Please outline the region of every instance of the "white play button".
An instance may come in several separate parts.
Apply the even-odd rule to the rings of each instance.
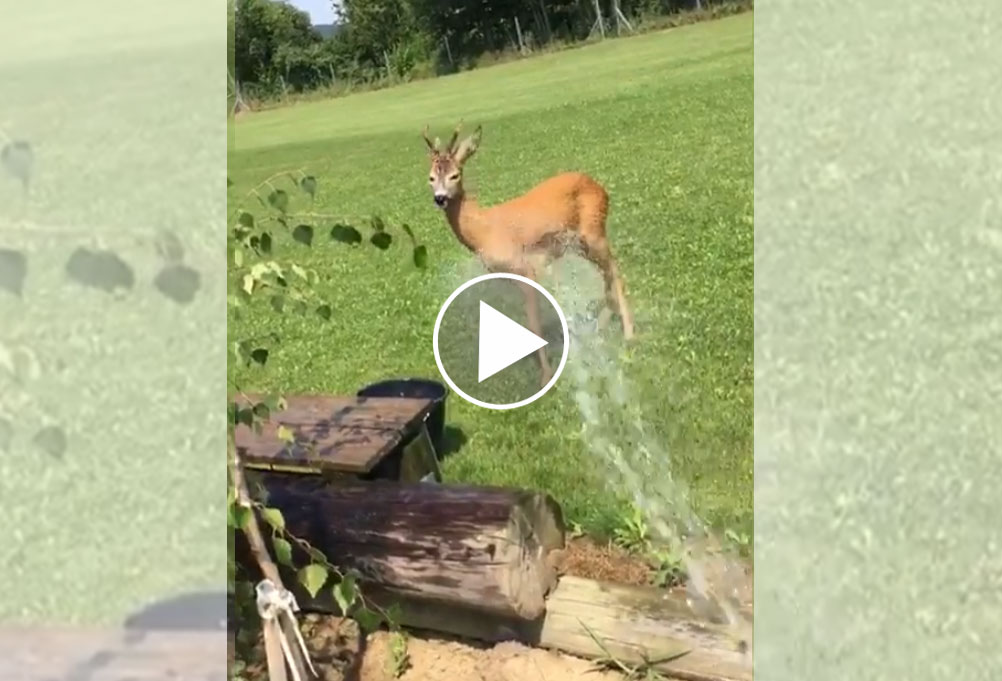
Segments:
[[[552,295],[537,283],[521,276],[504,273],[493,273],[471,279],[454,291],[443,304],[435,323],[433,345],[436,362],[445,381],[456,394],[472,403],[489,409],[509,409],[526,405],[541,397],[556,383],[566,363],[568,352],[568,338],[566,318]],[[537,308],[536,324],[529,323],[527,296],[530,292]]]
[[[478,367],[478,382],[482,382],[486,379],[546,345],[547,341],[509,318],[481,300],[480,305]]]

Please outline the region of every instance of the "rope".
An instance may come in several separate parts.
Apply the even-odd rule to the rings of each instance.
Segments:
[[[288,629],[294,631],[299,650],[310,672],[316,677],[317,673],[313,666],[304,640],[298,626],[295,613],[300,610],[293,594],[286,589],[277,587],[270,579],[264,579],[256,585],[256,602],[258,613],[262,621],[270,681],[286,681],[286,662],[292,671],[293,681],[307,681],[300,677],[300,670],[295,658],[288,635]]]

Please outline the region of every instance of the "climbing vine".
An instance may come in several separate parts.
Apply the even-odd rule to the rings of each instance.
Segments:
[[[297,247],[313,248],[325,237],[343,247],[370,247],[386,252],[395,241],[392,231],[380,216],[357,220],[314,211],[319,184],[315,177],[298,171],[275,174],[251,189],[229,217],[229,277],[228,306],[231,316],[239,317],[252,307],[273,315],[297,315],[310,317],[319,325],[330,323],[335,315],[333,302],[323,297],[323,278],[316,270],[298,261],[295,255],[304,251]],[[267,505],[266,494],[249,483],[233,438],[237,428],[250,428],[258,432],[271,415],[286,408],[283,396],[275,393],[258,400],[251,399],[240,384],[230,379],[228,407],[228,530],[230,534],[229,581],[236,598],[239,623],[244,634],[238,645],[248,646],[256,637],[256,628],[245,626],[256,619],[254,586],[238,567],[233,547],[239,533],[250,547],[261,573],[275,581],[281,565],[285,574],[291,574],[312,597],[328,588],[342,612],[353,617],[366,632],[385,624],[395,628],[396,613],[370,603],[358,587],[359,574],[341,572],[320,551],[291,533],[280,510]],[[266,366],[274,346],[281,341],[275,333],[230,340],[230,360],[245,365]],[[399,227],[410,243],[414,266],[423,269],[427,266],[427,252],[406,224]],[[279,438],[291,444],[295,435],[284,427],[278,429]],[[295,210],[305,201],[306,210]]]

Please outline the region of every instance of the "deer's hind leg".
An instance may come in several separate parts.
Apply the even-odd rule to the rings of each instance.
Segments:
[[[634,335],[634,328],[632,316],[625,295],[623,283],[606,238],[583,241],[585,256],[599,268],[602,273],[604,281],[606,302],[606,310],[600,318],[600,327],[607,321],[609,310],[618,310],[623,328],[624,338],[629,341]]]

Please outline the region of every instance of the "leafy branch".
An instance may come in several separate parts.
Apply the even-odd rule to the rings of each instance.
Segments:
[[[284,231],[300,247],[311,248],[316,245],[317,225],[330,223],[330,241],[354,247],[366,241],[359,230],[340,217],[311,210],[294,212],[291,191],[308,198],[312,208],[319,186],[315,177],[298,171],[277,173],[255,186],[232,213],[229,225],[231,290],[227,297],[229,309],[234,315],[264,299],[273,314],[314,312],[320,324],[332,320],[335,310],[318,289],[323,277],[315,270],[293,259],[276,257],[279,243],[274,234]],[[313,597],[327,587],[344,615],[353,617],[366,632],[384,623],[396,630],[399,617],[394,608],[382,608],[366,599],[358,585],[360,575],[353,572],[343,573],[316,548],[290,532],[280,510],[268,506],[263,494],[252,495],[244,467],[235,446],[236,427],[247,427],[259,433],[271,414],[285,409],[286,403],[282,395],[271,395],[255,402],[231,381],[228,426],[228,527],[231,534],[244,533],[261,574],[282,588],[280,565],[294,572],[297,581]],[[266,367],[272,346],[281,342],[279,335],[271,331],[231,342],[231,355],[240,362]],[[369,243],[382,252],[390,248],[394,240],[384,221],[376,215],[368,219]],[[427,265],[427,251],[407,224],[400,227],[410,241],[414,266],[424,269]],[[237,594],[244,593],[248,602],[253,588],[239,589],[235,557],[231,555],[228,567],[231,584]],[[291,443],[295,436],[285,428],[279,428],[279,437]],[[255,197],[263,212],[255,214],[246,207]],[[250,611],[250,602],[237,605],[239,609]]]
[[[275,312],[282,313],[289,311],[303,315],[311,310],[324,321],[330,321],[334,314],[333,306],[316,292],[321,277],[316,270],[294,262],[282,262],[275,258],[275,230],[286,233],[299,245],[309,248],[315,245],[318,225],[331,224],[328,234],[331,241],[351,246],[361,244],[364,240],[362,233],[342,216],[314,211],[293,211],[289,192],[282,187],[284,181],[293,189],[299,189],[314,204],[318,183],[314,176],[298,171],[277,173],[253,187],[231,215],[230,230],[232,245],[230,251],[230,274],[239,280],[240,286],[228,296],[228,304],[238,317],[241,307],[248,305],[255,295],[266,297]],[[370,232],[368,243],[385,252],[393,243],[394,239],[382,217],[374,216],[367,219]],[[427,267],[428,256],[426,247],[419,243],[410,225],[402,224],[400,228],[411,243],[413,264],[421,270]],[[233,345],[233,355],[238,361],[264,363],[268,353],[239,343]],[[257,216],[245,207],[255,198],[266,213],[262,216]]]

